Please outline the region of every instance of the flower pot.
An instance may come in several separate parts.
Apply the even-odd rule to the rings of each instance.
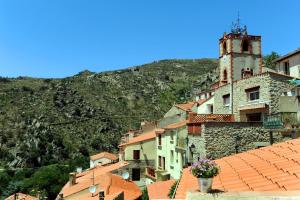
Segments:
[[[204,193],[207,193],[211,190],[212,186],[212,182],[213,178],[198,178],[198,183],[200,191]]]

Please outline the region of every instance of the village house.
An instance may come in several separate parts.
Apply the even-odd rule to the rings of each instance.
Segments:
[[[156,138],[156,145],[157,153],[156,166],[157,180],[169,180],[170,178],[175,179],[179,179],[182,168],[187,165],[187,159],[186,155],[187,151],[187,120],[184,120],[179,122],[167,125],[164,129],[166,131],[159,133],[157,133]]]
[[[30,195],[21,193],[17,193],[13,194],[10,196],[4,199],[7,200],[39,200],[39,199],[38,197],[34,197]]]
[[[281,57],[274,60],[274,61],[276,67],[276,71],[277,71],[282,74],[297,78],[300,78],[300,49],[296,49],[296,50],[289,53]]]
[[[79,173],[75,172],[70,174],[70,178],[58,195],[57,200],[66,200],[93,199],[97,200],[114,199],[123,199],[132,200],[139,199],[142,193],[140,189],[133,181],[127,180],[122,176],[125,172],[124,168],[130,164],[126,162],[119,162],[113,164],[102,166],[99,165]]]
[[[162,129],[155,128],[151,130],[147,129],[147,132],[140,132],[134,137],[128,139],[122,140],[127,142],[119,145],[120,152],[119,155],[121,161],[125,161],[130,164],[125,168],[129,175],[129,179],[135,182],[138,186],[142,187],[156,181],[155,166],[157,152],[156,151],[156,143],[155,139],[157,134],[165,131]],[[134,132],[137,133],[137,131]]]
[[[209,194],[199,193],[197,179],[191,173],[189,168],[184,169],[175,194],[176,194],[175,199],[191,199],[195,200],[220,199],[232,200],[237,199],[263,199],[267,200],[276,199],[298,199],[300,196],[300,166],[299,162],[300,152],[300,138],[257,149],[251,150],[216,160],[216,162],[220,167],[220,174],[213,179],[213,184],[212,189],[218,194]]]
[[[90,157],[90,168],[92,168],[98,165],[105,165],[117,162],[118,158],[117,156],[111,153],[107,152],[101,152],[101,153],[91,156]]]

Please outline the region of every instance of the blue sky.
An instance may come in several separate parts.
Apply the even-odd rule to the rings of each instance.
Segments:
[[[230,30],[231,22],[235,20],[239,10],[242,22],[248,26],[248,33],[262,36],[262,48],[264,55],[273,51],[283,54],[300,47],[300,32],[299,19],[300,1],[296,0],[229,0],[211,0],[207,1],[193,0],[61,0],[0,0],[0,76],[11,77],[22,76],[45,77],[60,77],[71,76],[85,69],[97,72],[124,68],[163,59],[182,58],[201,58],[205,57],[214,58],[218,57],[218,40],[224,32]]]

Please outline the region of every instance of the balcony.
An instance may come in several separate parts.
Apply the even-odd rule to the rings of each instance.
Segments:
[[[178,138],[176,145],[176,148],[183,150],[187,149],[186,148],[186,139],[184,138]]]
[[[156,169],[157,176],[157,180],[160,181],[165,181],[170,179],[170,173],[168,171],[160,169],[158,169],[157,171]]]

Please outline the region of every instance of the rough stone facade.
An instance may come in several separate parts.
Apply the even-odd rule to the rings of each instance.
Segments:
[[[282,93],[290,90],[293,86],[287,81],[292,78],[285,76],[281,75],[271,72],[267,72],[237,81],[232,84],[228,84],[220,87],[215,92],[214,112],[217,114],[229,114],[234,113],[236,121],[246,121],[245,116],[246,113],[256,112],[260,112],[270,114],[280,113],[279,104],[279,100]],[[246,89],[256,88],[254,87],[259,87],[259,100],[253,101],[248,100]],[[223,102],[224,101],[223,96],[230,94],[233,98],[232,105],[225,106]],[[248,106],[257,105],[259,104],[263,104],[267,106],[265,108],[255,109],[243,110],[243,107]]]
[[[258,122],[233,122],[229,123],[225,122],[206,122],[201,125],[201,136],[197,136],[200,138],[198,141],[204,141],[205,144],[200,144],[202,148],[204,145],[207,158],[217,159],[226,156],[228,156],[237,152],[241,152],[260,147],[270,145],[270,133],[265,129],[263,127],[262,123]],[[273,135],[274,143],[280,142],[286,140],[280,133],[275,133],[274,131]]]
[[[189,134],[188,137],[188,145],[190,148],[193,144],[195,148],[192,153],[190,150],[189,154],[189,158],[188,159],[190,163],[195,162],[199,159],[197,158],[205,158],[206,156],[205,138],[201,135],[193,135]]]

